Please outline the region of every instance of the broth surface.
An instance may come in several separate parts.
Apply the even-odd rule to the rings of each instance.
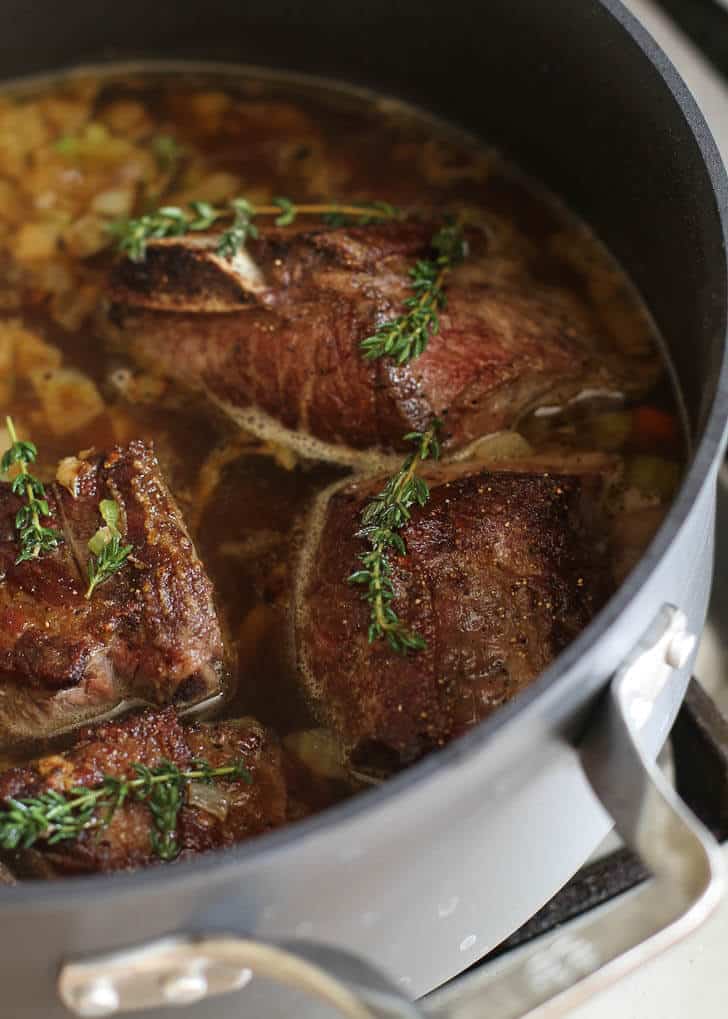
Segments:
[[[342,466],[302,458],[273,436],[266,440],[241,430],[201,398],[147,372],[100,340],[96,321],[111,260],[109,223],[163,205],[182,206],[195,199],[219,204],[241,194],[259,204],[284,194],[298,201],[386,201],[400,206],[456,211],[489,235],[493,280],[526,277],[546,286],[556,284],[590,306],[611,344],[653,382],[638,403],[592,393],[567,408],[543,407],[522,419],[517,430],[535,452],[557,449],[604,450],[624,457],[625,485],[636,510],[647,512],[641,531],[626,538],[624,573],[650,538],[678,482],[685,449],[677,402],[650,318],[624,273],[585,227],[495,153],[400,103],[283,79],[198,71],[160,72],[151,67],[147,71],[88,73],[16,89],[0,98],[0,400],[23,438],[32,438],[39,450],[40,476],[52,479],[58,459],[90,447],[101,449],[136,438],[153,440],[165,474],[212,580],[236,662],[224,716],[253,715],[285,737],[318,727],[301,696],[290,657],[285,610],[290,594],[292,563],[304,538],[304,516],[318,492],[348,472]],[[8,432],[0,428],[0,446],[9,446]],[[311,753],[326,756],[317,743]]]

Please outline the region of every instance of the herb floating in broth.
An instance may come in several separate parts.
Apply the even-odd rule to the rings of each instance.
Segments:
[[[431,246],[437,254],[433,259],[419,260],[410,271],[411,284],[414,294],[405,301],[406,312],[381,326],[378,331],[361,342],[360,347],[367,361],[389,356],[400,366],[421,355],[426,348],[431,335],[439,331],[439,312],[447,306],[447,299],[444,288],[446,278],[450,271],[466,257],[467,246],[461,230],[457,225],[450,225],[442,228],[432,237]]]
[[[410,432],[403,438],[416,444],[416,449],[405,460],[399,470],[387,483],[382,491],[369,502],[361,514],[362,527],[356,534],[370,543],[372,549],[358,557],[363,566],[348,577],[349,583],[367,585],[363,598],[369,603],[371,612],[368,638],[370,643],[385,637],[393,651],[402,654],[423,650],[427,646],[420,635],[409,630],[397,615],[392,605],[394,599],[389,558],[390,549],[399,555],[406,555],[406,545],[399,532],[410,519],[412,506],[424,506],[430,497],[427,483],[416,475],[418,465],[429,458],[438,460],[440,453],[438,431],[440,422],[436,419],[425,432]]]
[[[107,775],[100,784],[91,787],[75,786],[67,794],[51,789],[34,797],[8,798],[5,806],[0,807],[0,846],[3,850],[28,849],[40,840],[52,845],[78,838],[85,830],[107,828],[115,814],[129,798],[146,803],[152,815],[155,829],[151,837],[153,851],[162,860],[171,862],[179,853],[176,831],[179,812],[184,803],[189,782],[210,784],[216,777],[252,783],[252,774],[240,763],[213,768],[204,759],[193,762],[193,768],[183,771],[169,761],[162,761],[153,769],[137,762],[131,766],[137,778],[119,778]]]
[[[345,216],[361,224],[368,224],[404,218],[402,212],[388,203],[376,202],[369,204],[309,203],[298,204],[287,198],[275,198],[270,205],[255,205],[244,198],[234,198],[220,209],[204,201],[190,201],[187,211],[176,206],[166,206],[139,218],[115,221],[109,228],[116,239],[117,250],[135,262],[144,261],[147,241],[151,240],[184,236],[189,233],[209,230],[218,221],[232,218],[232,225],[223,232],[216,253],[230,260],[243,248],[247,240],[259,236],[253,221],[257,216],[275,216],[276,226],[291,225],[299,215],[310,215],[329,219],[329,225],[343,225]]]
[[[49,516],[49,508],[43,483],[28,471],[28,465],[34,463],[37,457],[37,447],[31,442],[18,439],[12,418],[8,416],[6,422],[12,445],[4,454],[0,463],[0,470],[6,474],[13,465],[18,465],[20,471],[12,481],[12,490],[14,494],[28,501],[16,512],[15,526],[20,546],[20,553],[16,560],[16,564],[38,558],[42,555],[53,551],[64,541],[61,533],[42,524],[41,519]]]
[[[98,529],[88,543],[88,547],[91,554],[88,565],[88,576],[89,582],[85,597],[90,599],[96,587],[103,583],[121,568],[133,549],[132,545],[121,546],[122,537],[118,529],[119,511],[118,504],[113,500],[102,500],[99,505],[99,511],[106,525]]]

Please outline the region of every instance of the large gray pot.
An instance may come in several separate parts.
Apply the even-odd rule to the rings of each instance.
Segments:
[[[571,744],[597,696],[667,603],[682,609],[693,634],[702,629],[709,594],[716,470],[722,452],[726,409],[726,180],[713,143],[691,97],[666,59],[616,0],[451,1],[447,4],[384,0],[362,3],[280,0],[96,3],[5,0],[1,16],[0,73],[12,76],[85,61],[141,55],[231,60],[341,78],[410,98],[502,147],[592,224],[639,285],[667,342],[685,399],[694,446],[692,463],[675,505],[640,566],[589,628],[519,699],[463,739],[378,789],[301,824],[201,861],[132,875],[17,887],[1,893],[2,1016],[54,1019],[69,1015],[59,1001],[56,983],[61,962],[171,934],[213,930],[327,942],[371,959],[412,995],[422,994],[470,965],[530,916],[568,879],[604,835],[611,821],[594,795]],[[640,738],[653,755],[669,729],[684,692],[690,663],[673,653],[673,665]],[[247,990],[192,1006],[195,1019],[232,1019],[244,1013]],[[114,988],[97,985],[96,1009],[114,1005]],[[145,1009],[144,1018],[168,1014]]]

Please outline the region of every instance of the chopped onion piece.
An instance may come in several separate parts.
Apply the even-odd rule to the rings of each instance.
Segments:
[[[324,778],[339,779],[345,779],[347,774],[342,765],[342,749],[337,739],[330,730],[322,728],[302,731],[289,734],[284,741],[285,748],[294,754],[315,774]]]
[[[487,435],[473,441],[452,456],[453,460],[489,460],[515,459],[533,454],[533,448],[523,435],[514,431],[505,430]]]
[[[75,499],[78,493],[78,484],[80,476],[88,470],[88,464],[74,455],[64,458],[59,461],[56,472],[56,478],[57,482],[67,489]]]
[[[221,821],[225,822],[229,809],[229,801],[226,794],[219,785],[193,781],[187,785],[187,801],[190,806],[203,810]]]

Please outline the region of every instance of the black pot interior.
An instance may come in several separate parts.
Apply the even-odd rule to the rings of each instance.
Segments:
[[[0,75],[13,76],[83,62],[143,56],[230,60],[336,77],[411,99],[495,143],[584,217],[620,259],[644,295],[671,350],[695,439],[701,434],[716,391],[725,335],[726,261],[714,182],[724,180],[709,143],[708,171],[700,151],[700,117],[686,124],[667,85],[619,23],[626,17],[616,0],[561,0],[555,5],[535,0],[451,0],[446,4],[392,0],[341,3],[337,0],[227,0],[103,3],[5,0],[0,38]]]

